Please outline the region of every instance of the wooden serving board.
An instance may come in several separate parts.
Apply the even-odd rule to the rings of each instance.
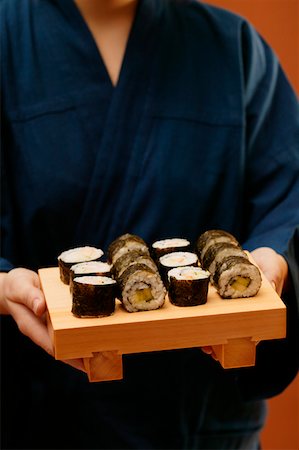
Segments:
[[[121,304],[117,299],[115,312],[111,316],[100,318],[77,318],[71,313],[72,301],[69,287],[60,281],[58,266],[38,270],[48,309],[48,324],[55,350],[55,358],[61,360],[76,358],[84,358],[85,366],[90,381],[102,381],[122,378],[122,354],[145,352],[206,346],[212,346],[219,361],[224,368],[231,368],[255,365],[256,344],[260,341],[282,338],[286,336],[286,307],[262,273],[262,285],[258,294],[254,297],[243,299],[234,299],[224,300],[219,296],[214,287],[210,285],[207,304],[190,307],[178,307],[171,304],[167,297],[163,307],[157,310],[130,313],[124,310]]]

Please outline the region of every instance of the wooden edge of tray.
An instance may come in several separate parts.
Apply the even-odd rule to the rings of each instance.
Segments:
[[[209,289],[208,303],[199,307],[180,308],[167,303],[164,309],[134,313],[126,313],[119,303],[113,317],[90,319],[80,319],[73,317],[70,311],[71,299],[69,288],[60,281],[58,267],[38,270],[48,309],[48,327],[55,349],[55,359],[64,359],[83,358],[89,381],[119,380],[123,378],[122,363],[122,354],[157,351],[179,348],[188,348],[206,346],[211,346],[219,362],[224,369],[255,366],[256,344],[262,340],[284,338],[286,333],[286,307],[262,273],[262,287],[256,298],[227,300],[220,299],[214,288]]]

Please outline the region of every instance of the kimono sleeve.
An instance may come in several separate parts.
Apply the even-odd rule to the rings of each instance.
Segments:
[[[268,246],[280,253],[284,253],[296,227],[299,223],[299,107],[298,100],[272,51],[264,42],[253,35],[251,39],[247,38],[246,51],[250,56],[246,63],[244,76],[245,82],[246,124],[246,223],[246,241],[244,246],[250,250],[262,246]]]
[[[2,257],[0,257],[0,272],[8,272],[14,268],[14,265],[8,260]]]
[[[283,255],[288,263],[290,277],[292,281],[290,291],[282,297],[287,307],[287,338],[275,341],[266,341],[258,344],[256,366],[239,373],[239,380],[245,397],[250,398],[270,397],[279,393],[291,382],[298,372],[298,350],[299,328],[298,324],[299,296],[299,262],[298,258],[299,240],[299,112],[298,101],[272,50],[254,31],[250,26],[245,26],[243,38],[245,102],[246,112],[246,221],[246,231],[243,246],[249,250],[265,246],[270,247]]]

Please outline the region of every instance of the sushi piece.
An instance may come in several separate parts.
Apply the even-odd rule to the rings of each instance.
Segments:
[[[85,275],[85,276],[89,275],[90,276],[94,275],[105,276],[110,276],[111,274],[111,270],[112,266],[106,262],[98,261],[87,261],[89,262],[78,263],[70,267],[71,277],[73,278],[76,276],[81,276]]]
[[[168,272],[169,282],[168,296],[171,303],[177,306],[193,306],[205,304],[207,301],[210,273],[198,267],[187,266],[189,267],[180,267],[172,269]]]
[[[211,281],[222,298],[235,298],[250,297],[256,295],[260,288],[261,284],[261,275],[258,267],[253,264],[249,261],[248,257],[235,237],[226,231],[220,230],[209,230],[202,234],[197,241],[197,253],[202,263],[202,267],[211,273]]]
[[[150,310],[154,310],[162,307],[165,301],[166,291],[158,272],[153,270],[144,264],[137,263],[129,266],[122,274],[119,280],[121,296],[121,300],[125,309],[129,312],[133,312]]]
[[[190,243],[191,242],[186,239],[180,238],[170,238],[168,239],[160,240],[153,243],[152,246],[152,251],[153,259],[157,261],[159,260],[159,258],[168,253],[180,251],[190,251]]]
[[[158,271],[157,266],[152,258],[147,254],[136,250],[132,250],[118,258],[112,267],[112,271],[115,279],[119,279],[123,272],[131,265],[138,263],[145,264],[154,271]]]
[[[84,276],[104,276],[111,277],[111,270],[112,266],[106,262],[98,261],[87,261],[89,262],[78,263],[70,267],[70,278],[69,282],[71,290],[72,288],[72,282],[75,277]]]
[[[134,312],[142,310],[150,310],[159,308],[164,304],[166,292],[156,265],[150,255],[149,249],[144,241],[137,236],[128,234],[122,236],[114,241],[109,247],[108,252],[108,256],[112,264],[113,277],[117,280],[119,287],[119,296],[126,310],[130,312]]]
[[[67,250],[61,253],[58,257],[58,264],[60,273],[60,277],[61,281],[65,284],[69,284],[70,280],[70,268],[77,263],[81,263],[89,261],[97,261],[103,256],[103,252],[101,249],[89,246],[85,246],[83,247],[79,247]]]
[[[247,255],[242,248],[231,243],[227,242],[221,242],[213,245],[209,247],[204,256],[202,262],[202,267],[207,270],[213,274],[215,270],[217,262],[221,261],[224,258],[228,256],[241,256],[247,258]]]
[[[214,245],[218,243],[222,243],[226,242],[236,246],[240,247],[238,240],[230,233],[223,230],[208,230],[199,236],[198,240],[196,245],[197,249],[196,251],[198,256],[201,263],[202,264],[206,253],[209,248]]]
[[[124,234],[119,237],[113,241],[110,245],[108,249],[108,261],[110,264],[114,264],[118,258],[127,253],[134,250],[137,250],[146,254],[150,256],[148,247],[145,242],[141,237],[131,234]]]
[[[174,252],[164,255],[159,258],[159,266],[158,264],[160,274],[163,281],[167,289],[169,284],[168,274],[169,270],[176,267],[191,266],[198,266],[198,258],[196,254],[192,252]]]
[[[255,296],[258,292],[261,286],[261,275],[259,269],[246,258],[241,256],[230,256],[225,258],[220,262],[217,263],[215,273],[213,278],[215,287],[222,298],[243,298]]]
[[[82,276],[73,278],[72,289],[72,313],[77,317],[99,317],[111,315],[115,309],[115,302],[117,285],[116,281],[109,277],[99,276]]]

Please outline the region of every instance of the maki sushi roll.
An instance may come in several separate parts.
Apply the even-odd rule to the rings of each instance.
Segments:
[[[213,279],[214,284],[218,292],[222,298],[242,298],[255,296],[258,292],[261,286],[261,275],[259,269],[246,258],[241,256],[230,256],[223,259],[222,261],[217,263],[215,273]]]
[[[172,269],[168,272],[169,284],[168,296],[171,303],[177,306],[193,306],[205,304],[207,301],[210,273],[198,267],[187,266],[189,267],[179,267]]]
[[[149,255],[149,250],[145,242],[141,237],[131,234],[124,234],[119,237],[111,243],[108,249],[108,261],[110,264],[114,264],[118,258],[127,253],[134,250],[144,253]]]
[[[60,277],[61,281],[65,284],[69,284],[70,280],[70,268],[77,263],[81,263],[89,261],[97,261],[103,256],[103,252],[101,249],[89,246],[85,246],[83,247],[79,247],[67,250],[61,253],[58,257],[58,264],[60,273]]]
[[[185,252],[190,250],[190,243],[191,242],[186,239],[180,238],[170,238],[168,239],[160,240],[153,243],[152,246],[152,253],[154,260],[158,261],[160,257],[168,253],[174,252],[183,251]]]
[[[153,270],[144,264],[136,263],[137,264],[130,265],[122,274],[119,281],[121,296],[121,300],[124,307],[128,312],[133,312],[150,310],[154,310],[162,307],[165,301],[166,291],[158,272]]]
[[[220,230],[209,230],[204,233],[198,238],[197,245],[197,252],[202,263],[202,267],[211,273],[211,281],[214,285],[217,291],[222,298],[235,298],[250,297],[256,295],[261,285],[261,275],[259,269],[249,261],[248,257],[235,237],[226,231]]]
[[[109,246],[108,253],[112,266],[113,274],[118,283],[119,289],[119,296],[125,309],[130,312],[158,309],[164,304],[166,292],[156,265],[150,255],[149,249],[144,241],[137,236],[128,234],[122,236],[116,240]]]
[[[85,276],[89,275],[90,276],[94,275],[105,276],[111,276],[111,270],[112,266],[106,262],[98,261],[87,261],[89,262],[78,263],[72,266],[71,266],[70,270],[72,278],[76,276],[81,276],[85,275]]]
[[[197,241],[196,247],[196,251],[198,256],[201,263],[202,264],[206,253],[208,249],[218,243],[223,243],[225,242],[240,248],[240,245],[238,241],[233,235],[228,232],[221,230],[215,229],[217,230],[209,230],[200,235]]]
[[[157,266],[152,258],[147,254],[134,250],[132,250],[118,258],[112,267],[112,271],[115,278],[119,279],[123,272],[130,266],[137,263],[145,264],[154,271],[158,271]]]
[[[102,276],[111,277],[111,265],[105,262],[99,261],[87,261],[89,262],[78,263],[70,267],[70,280],[69,282],[71,288],[72,282],[75,277],[84,276]]]
[[[221,261],[224,258],[231,256],[239,256],[243,257],[248,258],[247,255],[242,248],[231,243],[227,242],[221,242],[213,245],[208,248],[202,260],[202,267],[207,270],[213,274],[215,270],[217,262]]]
[[[176,267],[191,266],[198,266],[198,258],[196,254],[192,252],[173,252],[164,255],[159,258],[159,269],[163,282],[168,289],[169,278],[168,280],[168,271]]]
[[[115,309],[115,301],[117,289],[117,285],[116,281],[109,277],[99,276],[81,276],[73,278],[72,289],[72,313],[77,317],[99,317],[111,315]]]

